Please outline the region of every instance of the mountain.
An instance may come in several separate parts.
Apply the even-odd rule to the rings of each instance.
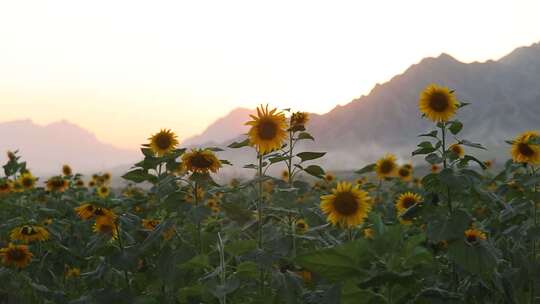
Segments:
[[[459,100],[472,104],[459,111],[458,118],[466,125],[460,137],[472,141],[481,143],[488,148],[488,152],[477,151],[473,153],[485,157],[496,157],[501,159],[507,156],[507,147],[504,141],[525,130],[540,128],[540,42],[530,46],[518,48],[506,56],[496,61],[465,63],[459,61],[447,54],[442,54],[435,58],[426,58],[410,67],[403,73],[394,77],[384,84],[377,84],[368,95],[360,97],[343,106],[338,106],[326,114],[312,116],[308,129],[316,137],[316,142],[306,146],[312,150],[328,151],[325,161],[326,166],[336,169],[349,169],[374,160],[387,152],[394,152],[403,159],[410,159],[410,153],[419,141],[417,135],[431,129],[433,124],[420,118],[417,105],[419,94],[429,83],[436,83],[454,89]],[[248,119],[247,115],[237,118],[223,118],[219,121],[232,124],[226,127],[232,131]],[[239,163],[246,163],[244,159],[238,157],[239,153],[224,153]],[[208,141],[216,141],[210,136],[205,138]]]
[[[76,172],[91,173],[103,170],[107,170],[120,164],[130,164],[140,158],[136,151],[123,150],[101,142],[91,133],[68,121],[61,121],[42,126],[36,124],[30,120],[20,120],[0,123],[0,151],[19,150],[19,154],[29,167],[32,172],[39,175],[49,175],[59,173],[63,164],[69,164]],[[3,153],[0,157],[0,164],[5,163],[7,157]]]

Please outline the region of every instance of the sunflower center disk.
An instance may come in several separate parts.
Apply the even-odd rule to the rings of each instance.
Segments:
[[[274,139],[277,134],[278,128],[278,127],[273,121],[265,120],[263,122],[262,120],[258,126],[258,133],[260,138],[264,140],[270,140]]]
[[[409,171],[405,169],[401,169],[399,170],[399,174],[401,177],[405,177],[409,176]]]
[[[9,257],[11,260],[18,261],[23,259],[25,255],[24,254],[23,252],[17,249],[9,251]]]
[[[197,168],[207,168],[211,166],[213,162],[202,155],[197,155],[192,158],[192,165]]]
[[[449,102],[446,95],[437,92],[432,94],[429,104],[431,109],[437,112],[444,112],[449,106]]]
[[[523,155],[529,157],[533,155],[534,155],[534,151],[528,144],[524,143],[519,143],[518,148],[519,152]]]
[[[25,235],[31,235],[36,234],[36,232],[32,227],[26,226],[21,229],[21,233]]]
[[[477,241],[477,237],[474,235],[468,235],[467,237],[467,241],[470,243],[475,243]]]
[[[342,193],[338,193],[336,196],[334,203],[335,210],[342,215],[346,215],[347,216],[355,214],[358,209],[358,206],[357,201],[355,196],[348,192],[344,192]]]
[[[394,166],[392,162],[388,161],[383,161],[380,168],[381,173],[386,174],[391,173],[394,168]]]
[[[159,148],[163,149],[167,149],[171,146],[172,142],[170,136],[166,135],[161,135],[156,138],[156,144]]]
[[[403,207],[407,209],[415,204],[415,201],[411,199],[407,199],[403,201]]]
[[[32,186],[33,182],[32,184],[32,179],[28,178],[24,178],[22,181],[23,186],[28,187]]]

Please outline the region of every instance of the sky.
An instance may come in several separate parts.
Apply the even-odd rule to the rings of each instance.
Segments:
[[[21,119],[31,119],[41,125],[64,119],[91,131],[103,142],[126,148],[136,148],[160,128],[171,128],[183,139],[201,132],[206,126],[236,107],[254,107],[264,102],[277,107],[321,113],[369,92],[375,84],[384,82],[425,57],[447,53],[464,62],[496,60],[518,47],[540,42],[540,0],[462,0],[444,1],[426,0],[320,1],[274,0],[270,1],[202,0],[193,1],[53,0],[0,0],[0,122]]]

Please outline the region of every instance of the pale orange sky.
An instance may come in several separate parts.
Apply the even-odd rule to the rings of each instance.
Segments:
[[[436,56],[445,51],[463,62],[497,59],[518,47],[540,41],[540,1],[455,0],[451,1],[380,1],[233,1],[122,1],[116,0],[0,1],[0,121],[29,118],[40,124],[66,119],[94,132],[102,141],[128,148],[136,148],[152,133],[162,128],[171,128],[183,138],[200,132],[212,121],[238,106],[253,107],[260,103],[321,113],[368,92],[376,83],[385,81],[427,56]]]

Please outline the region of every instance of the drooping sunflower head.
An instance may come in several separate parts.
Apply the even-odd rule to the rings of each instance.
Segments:
[[[187,170],[196,173],[207,173],[211,172],[216,173],[220,169],[222,165],[220,161],[216,156],[213,151],[206,149],[194,149],[190,152],[186,153],[182,155],[182,160],[183,164]]]
[[[269,111],[267,106],[265,107],[261,106],[257,108],[257,116],[251,115],[252,120],[245,124],[251,126],[248,135],[251,145],[256,147],[259,154],[263,155],[280,148],[287,136],[287,122],[284,114],[276,109]]]
[[[327,216],[327,220],[334,225],[338,225],[342,227],[350,228],[362,224],[367,216],[371,209],[371,199],[366,191],[361,190],[357,187],[348,182],[338,182],[336,188],[332,189],[332,194],[321,196],[321,202],[320,207],[323,213]]]
[[[102,217],[97,217],[95,223],[93,227],[93,232],[103,234],[109,236],[113,239],[117,239],[118,235],[118,228],[116,223],[114,219],[108,218],[110,217],[100,216]]]
[[[304,131],[305,129],[305,125],[308,123],[309,119],[309,114],[306,112],[296,112],[291,115],[290,122],[290,127],[292,131]]]
[[[48,190],[52,192],[63,192],[67,189],[69,185],[67,180],[66,180],[61,176],[55,176],[46,181],[46,185]]]
[[[300,233],[305,233],[309,228],[309,226],[306,221],[302,219],[297,219],[295,223],[296,231]]]
[[[31,262],[33,254],[30,251],[27,245],[15,245],[11,243],[6,247],[0,249],[0,257],[2,257],[2,261],[4,265],[11,266],[15,266],[18,268],[25,268]]]
[[[459,105],[459,104],[452,91],[445,87],[432,84],[426,87],[420,95],[419,104],[419,109],[421,113],[434,122],[445,122],[452,118],[455,114]]]
[[[110,188],[106,186],[101,186],[96,189],[96,191],[97,195],[101,198],[105,198],[109,196],[110,192]]]
[[[408,166],[405,165],[400,167],[399,168],[397,171],[397,174],[399,178],[403,181],[407,182],[411,180],[412,178],[412,171]]]
[[[72,175],[72,170],[70,166],[66,164],[62,166],[62,172],[65,176],[69,176]]]
[[[153,135],[149,138],[150,142],[150,149],[158,156],[162,156],[167,154],[173,151],[179,143],[176,135],[171,130],[167,129],[163,129],[157,133]]]
[[[413,205],[418,204],[422,202],[422,197],[418,194],[410,192],[406,192],[406,193],[401,194],[398,198],[395,203],[395,207],[398,213],[398,214],[402,214],[404,212]]]
[[[18,181],[23,188],[27,190],[34,188],[37,179],[29,172],[25,172],[19,177]]]
[[[12,184],[11,180],[10,180],[3,178],[4,179],[0,179],[0,196],[10,193],[12,188]]]
[[[80,218],[84,220],[87,220],[93,217],[96,209],[97,208],[93,205],[88,203],[84,203],[86,204],[83,204],[78,207],[74,208],[75,211]]]
[[[537,165],[540,164],[540,145],[530,142],[533,140],[538,140],[540,134],[536,131],[526,131],[515,138],[512,144],[511,149],[511,153],[513,161],[517,163],[525,163],[533,165]]]
[[[47,229],[43,227],[39,226],[29,225],[25,225],[23,226],[14,228],[11,232],[10,235],[11,240],[16,241],[21,241],[27,243],[37,241],[45,241],[49,239],[49,233]]]
[[[376,162],[375,171],[378,177],[382,179],[386,178],[393,177],[395,176],[398,168],[398,166],[396,162],[396,156],[392,154],[387,154]]]
[[[142,221],[142,225],[145,229],[152,230],[153,230],[160,224],[160,220],[154,219],[143,219]]]
[[[464,232],[465,238],[465,239],[468,243],[473,245],[478,243],[480,241],[486,240],[486,234],[480,230],[479,230],[475,228],[470,228],[472,229],[469,229]]]
[[[459,144],[453,144],[449,146],[449,150],[453,153],[459,158],[463,158],[465,154],[463,147]]]

